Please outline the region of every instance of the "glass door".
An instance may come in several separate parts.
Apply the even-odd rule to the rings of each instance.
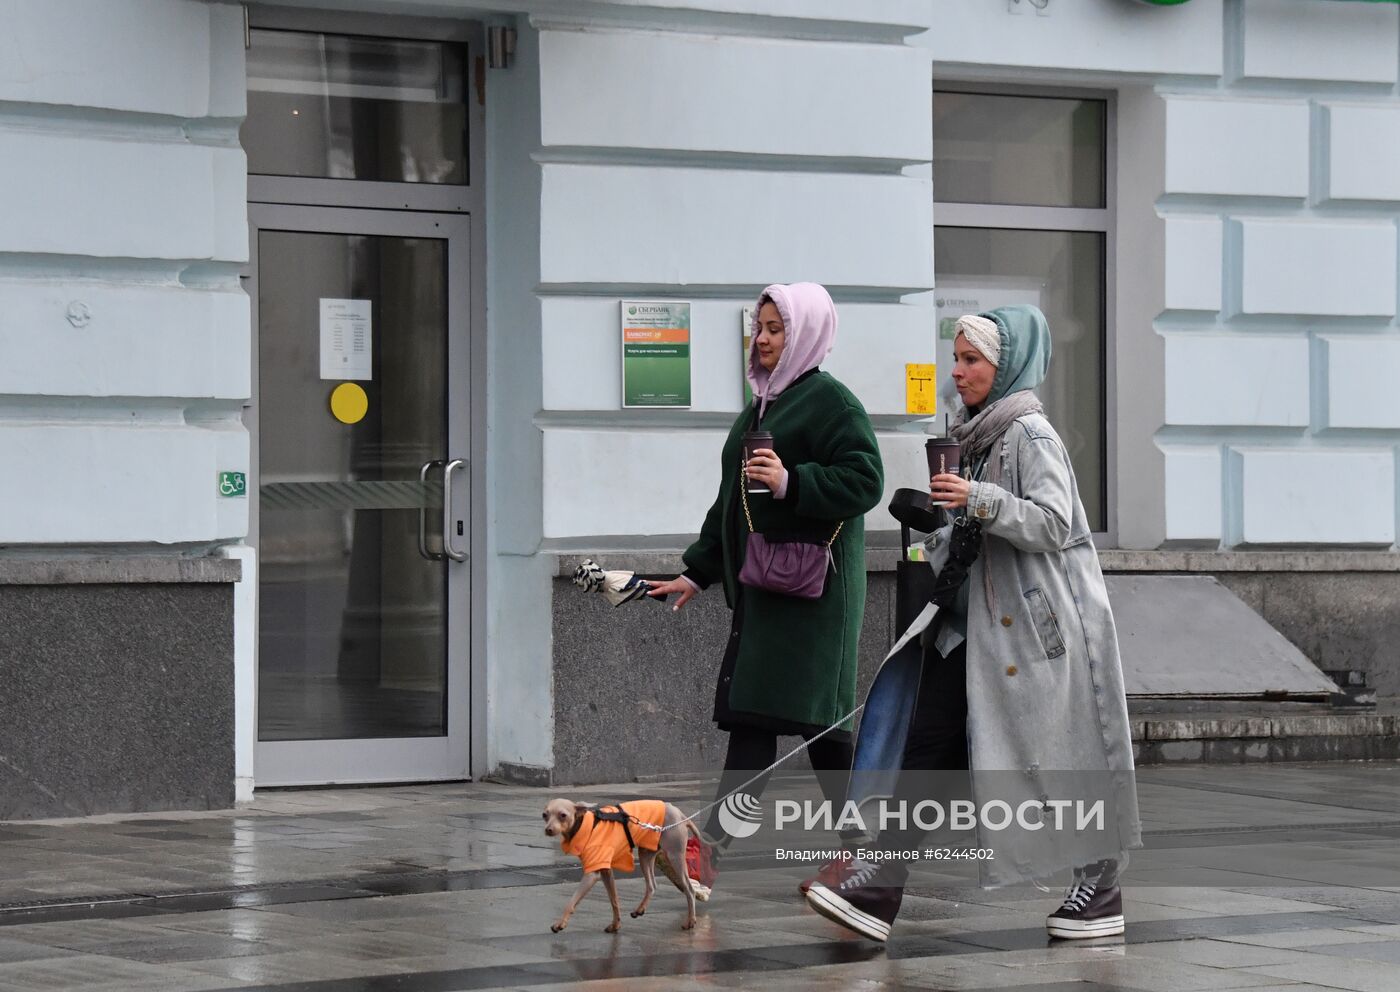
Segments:
[[[469,770],[470,578],[469,216],[252,204],[252,281],[256,334],[256,403],[249,423],[255,437],[253,538],[259,554],[259,602],[256,779],[257,786],[467,778]]]

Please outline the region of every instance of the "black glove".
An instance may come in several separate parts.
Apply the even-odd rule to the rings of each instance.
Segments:
[[[948,562],[935,579],[929,599],[941,609],[949,609],[954,603],[958,594],[982,548],[982,530],[980,522],[962,516],[954,522],[951,530]]]

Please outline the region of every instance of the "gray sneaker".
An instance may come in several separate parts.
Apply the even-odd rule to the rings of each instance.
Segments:
[[[1116,861],[1106,860],[1076,870],[1074,880],[1066,893],[1061,907],[1047,917],[1047,929],[1051,937],[1063,939],[1083,939],[1118,935],[1124,933],[1125,925],[1120,888],[1118,882]]]
[[[806,892],[806,899],[810,907],[826,918],[869,939],[883,943],[887,940],[901,905],[903,892],[903,878],[887,865],[881,866],[863,861],[861,867],[854,869],[836,886],[830,887],[815,881]]]

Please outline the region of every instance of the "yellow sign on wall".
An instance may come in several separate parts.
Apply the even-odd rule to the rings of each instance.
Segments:
[[[911,414],[931,416],[936,414],[936,364],[906,364],[906,412]]]

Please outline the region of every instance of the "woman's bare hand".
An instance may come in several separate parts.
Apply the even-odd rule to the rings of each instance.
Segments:
[[[774,451],[770,449],[761,448],[754,450],[753,455],[746,464],[745,475],[749,478],[763,483],[776,493],[782,482],[785,467]]]
[[[970,494],[970,482],[957,475],[946,473],[933,476],[930,481],[930,494],[935,501],[946,507],[955,508],[966,507]]]
[[[675,594],[679,596],[672,606],[673,612],[677,611],[697,595],[697,588],[684,578],[678,576],[674,579],[658,582],[648,582],[649,588],[646,594],[651,597],[658,598]]]

